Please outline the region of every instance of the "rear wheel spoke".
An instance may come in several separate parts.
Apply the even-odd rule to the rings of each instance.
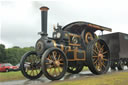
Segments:
[[[108,61],[108,59],[103,59],[104,61]]]
[[[97,51],[93,49],[94,53],[97,54],[99,53]]]
[[[105,68],[105,65],[103,61],[102,63],[101,63],[104,68]]]
[[[107,51],[106,51],[102,53],[103,55],[109,52]]]
[[[97,60],[93,63],[95,64],[99,61]]]
[[[100,50],[100,51],[104,51],[103,47],[104,49],[104,45],[103,44]]]

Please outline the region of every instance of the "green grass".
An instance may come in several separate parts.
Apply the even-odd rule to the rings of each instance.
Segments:
[[[0,82],[4,81],[15,80],[24,79],[25,77],[20,73],[22,72],[18,71],[16,72],[0,72]]]
[[[17,72],[0,72],[0,82],[12,80],[16,80],[25,79],[25,78],[20,71],[15,71]],[[84,67],[83,70],[84,71],[85,71],[89,69],[86,67]]]
[[[88,69],[89,68],[84,66],[82,71],[87,71]]]
[[[86,77],[87,78],[83,77],[76,80],[75,79],[73,80],[61,81],[63,82],[54,83],[51,85],[128,85],[128,72],[117,72],[113,73],[110,73],[102,75],[89,77],[88,78]]]

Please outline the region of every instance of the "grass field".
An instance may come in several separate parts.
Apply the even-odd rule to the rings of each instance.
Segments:
[[[20,73],[22,72],[18,71],[16,72],[0,72],[0,82],[4,81],[15,80],[25,79],[25,77]],[[89,69],[86,67],[83,68],[84,71]]]
[[[105,75],[91,76],[87,77],[87,76],[74,79],[67,79],[69,80],[51,82],[50,85],[128,85],[128,71],[125,71],[121,72],[115,72],[104,74]],[[19,71],[15,72],[1,72],[0,75],[0,82],[4,81],[15,80],[25,79],[25,77],[20,73],[22,72]],[[87,70],[87,68],[82,69],[85,70]]]
[[[24,76],[20,73],[22,72],[18,71],[16,72],[1,72],[0,75],[0,82],[5,81],[11,80],[15,80],[24,79]]]
[[[77,79],[72,80],[68,80],[62,81],[55,83],[55,82],[52,84],[50,85],[128,85],[128,72],[113,72],[115,73],[110,73],[102,75],[96,76],[92,76],[87,78],[86,76],[86,78],[84,77],[80,78],[76,80]]]

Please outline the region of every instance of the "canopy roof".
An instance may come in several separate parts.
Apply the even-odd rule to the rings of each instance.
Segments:
[[[62,30],[71,32],[72,33],[81,34],[81,32],[85,29],[86,30],[90,30],[94,32],[98,30],[105,31],[110,31],[111,33],[112,29],[110,28],[109,28],[102,26],[94,24],[88,22],[78,21],[79,22],[74,22],[69,24],[65,26],[64,26]]]

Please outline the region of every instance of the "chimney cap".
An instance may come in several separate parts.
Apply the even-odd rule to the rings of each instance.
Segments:
[[[43,11],[48,11],[50,9],[48,7],[44,6],[40,7],[40,10]]]

